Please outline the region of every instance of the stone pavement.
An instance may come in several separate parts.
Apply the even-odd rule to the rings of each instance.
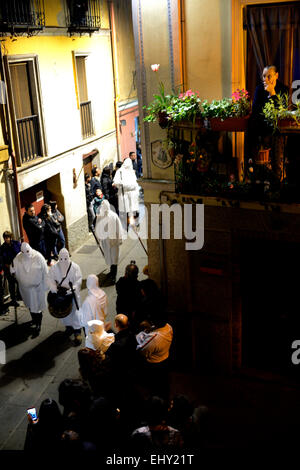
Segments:
[[[64,328],[61,323],[47,312],[44,313],[41,333],[39,337],[32,339],[28,323],[31,319],[28,311],[21,301],[17,311],[18,325],[15,324],[15,315],[14,308],[10,307],[9,314],[0,318],[0,337],[6,344],[6,364],[0,367],[0,450],[19,450],[23,449],[27,425],[26,409],[33,406],[38,410],[41,403],[45,398],[50,397],[58,401],[58,385],[63,379],[79,377],[77,354],[80,347],[74,347],[71,339],[66,339],[63,334]],[[86,282],[87,276],[92,273],[99,275],[108,273],[108,269],[93,236],[91,234],[83,247],[72,253],[72,260],[81,266],[83,278],[81,296],[82,302],[87,295]],[[140,270],[139,280],[146,278],[142,273],[143,268],[147,263],[147,257],[138,240],[127,239],[121,246],[118,277],[124,275],[125,267],[131,260],[135,260]],[[108,321],[113,321],[115,314],[116,293],[115,286],[103,287],[108,297],[109,307]]]

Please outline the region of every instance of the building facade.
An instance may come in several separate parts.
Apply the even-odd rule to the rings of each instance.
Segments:
[[[204,245],[200,251],[188,251],[185,247],[185,239],[177,240],[172,231],[170,240],[163,240],[161,218],[159,240],[148,238],[149,276],[158,282],[167,296],[170,313],[176,332],[178,359],[186,367],[195,367],[200,370],[229,372],[242,367],[264,367],[272,371],[280,364],[286,369],[290,363],[295,298],[290,260],[284,256],[284,250],[299,253],[299,204],[266,204],[228,200],[221,197],[205,197],[200,194],[179,194],[175,189],[174,165],[172,159],[164,166],[155,157],[157,147],[167,141],[167,130],[161,129],[157,123],[144,122],[145,111],[143,107],[150,103],[158,89],[158,80],[164,83],[166,94],[174,90],[184,91],[191,89],[198,92],[201,99],[218,99],[230,97],[235,88],[246,88],[247,34],[243,26],[246,7],[281,5],[281,2],[254,0],[170,0],[162,1],[132,0],[135,44],[137,59],[138,98],[139,102],[144,173],[143,185],[145,193],[145,203],[150,214],[152,204],[167,203],[170,209],[177,202],[182,209],[185,204],[194,204],[204,204]],[[236,168],[240,177],[244,155],[244,136],[235,134],[229,136]],[[151,64],[161,64],[158,72],[151,71]],[[278,347],[275,354],[272,344],[274,338]],[[187,141],[191,133],[190,129],[184,134]],[[176,216],[171,217],[171,226]]]
[[[27,2],[13,1],[1,2],[1,23],[2,81],[7,92],[7,101],[1,106],[2,116],[1,120],[3,155],[10,146],[15,156],[15,169],[11,158],[1,158],[2,176],[0,186],[1,231],[11,229],[17,237],[22,236],[21,220],[26,203],[33,203],[38,211],[43,203],[49,200],[56,200],[60,211],[65,215],[65,231],[68,248],[72,251],[83,243],[88,233],[84,180],[84,172],[91,169],[91,164],[95,164],[101,168],[117,160],[117,142],[114,103],[115,98],[112,53],[108,3],[101,0],[91,0],[79,2],[51,0],[41,1],[36,0]]]

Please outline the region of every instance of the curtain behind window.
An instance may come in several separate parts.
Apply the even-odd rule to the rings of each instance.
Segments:
[[[263,69],[267,65],[276,65],[279,72],[279,80],[289,86],[291,86],[293,80],[300,79],[300,2],[286,3],[281,4],[248,6],[244,11],[244,26],[247,30],[247,83],[246,85],[251,97],[253,97],[255,88],[260,81]]]

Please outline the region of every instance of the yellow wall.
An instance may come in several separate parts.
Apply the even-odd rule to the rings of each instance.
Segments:
[[[43,111],[49,156],[55,155],[82,144],[81,134],[80,111],[77,106],[72,57],[72,51],[83,52],[89,52],[86,68],[89,98],[92,102],[95,130],[97,136],[108,132],[115,128],[113,101],[113,80],[110,41],[109,35],[105,32],[104,34],[94,35],[90,37],[71,37],[45,36],[26,38],[19,37],[13,40],[6,38],[4,48],[6,55],[34,54],[38,55],[41,84]]]
[[[187,76],[187,87],[199,92],[201,98],[212,99],[219,99],[225,96],[231,96],[231,0],[185,0],[185,7],[186,29],[186,54]]]
[[[126,0],[118,0],[114,5],[115,31],[115,36],[117,53],[115,59],[118,79],[117,80],[117,95],[118,101],[125,101],[137,98],[136,78],[135,81],[135,88],[134,83],[133,75],[136,69],[135,60],[134,42],[131,15],[131,4]]]

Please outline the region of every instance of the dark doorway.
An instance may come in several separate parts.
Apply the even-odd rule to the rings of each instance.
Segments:
[[[296,339],[300,339],[299,294],[298,277],[294,274],[300,263],[300,244],[275,241],[255,240],[246,240],[241,243],[241,284],[242,306],[242,360],[243,366],[274,372],[286,373],[294,369],[291,360],[292,353],[291,344]]]

